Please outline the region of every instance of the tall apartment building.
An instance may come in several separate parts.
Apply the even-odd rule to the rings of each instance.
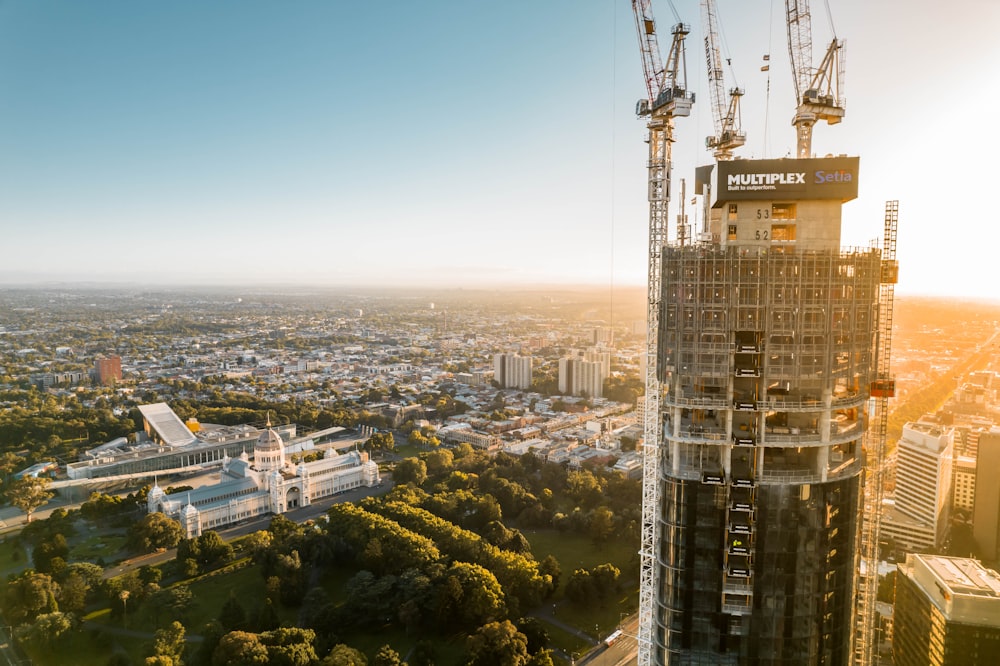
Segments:
[[[882,253],[878,248],[840,248],[841,204],[857,196],[858,158],[719,161],[709,228],[694,243],[674,242],[662,246],[657,372],[661,388],[662,435],[655,474],[644,471],[644,497],[657,500],[652,585],[643,580],[643,613],[653,612],[652,664],[845,664],[851,661],[862,506],[863,445],[870,387],[876,376]]]
[[[533,358],[529,356],[522,356],[511,353],[500,353],[494,355],[494,379],[503,388],[512,388],[526,390],[531,387]]]
[[[1000,562],[1000,485],[997,478],[997,471],[1000,467],[1000,428],[994,427],[980,435],[978,446],[976,489],[973,512],[973,537],[978,550],[978,555],[988,562]]]
[[[587,360],[581,357],[568,357],[559,360],[558,379],[559,392],[565,395],[584,396],[595,398],[603,397],[603,384],[608,375],[605,370],[606,364],[600,360]]]
[[[585,361],[601,363],[601,371],[605,379],[611,375],[611,363],[612,351],[603,348],[595,347],[584,351],[582,357]]]
[[[908,554],[905,563],[898,564],[893,621],[893,662],[898,666],[992,665],[1000,663],[1000,575],[971,559]]]
[[[954,430],[935,423],[913,422],[904,425],[901,437],[897,444],[896,467],[895,505],[882,516],[882,537],[891,537],[899,548],[908,552],[931,552],[942,548],[948,531],[953,493]]]
[[[104,357],[95,359],[93,374],[97,382],[104,385],[117,381],[121,381],[122,377],[121,359],[120,356],[114,356]]]

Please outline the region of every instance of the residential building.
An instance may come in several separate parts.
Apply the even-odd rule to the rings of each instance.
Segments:
[[[601,360],[586,360],[579,356],[563,358],[559,360],[558,381],[559,392],[565,395],[584,396],[592,398],[603,397],[603,385],[607,376],[605,369],[606,364]]]
[[[494,380],[503,388],[512,388],[526,390],[531,388],[533,359],[529,356],[522,356],[512,353],[494,354]]]
[[[611,375],[611,365],[612,351],[598,347],[586,349],[583,353],[583,358],[585,361],[601,363],[601,371],[605,379]]]
[[[122,380],[122,369],[120,356],[115,355],[95,359],[93,373],[95,380],[102,385],[106,385],[116,381],[119,382]]]

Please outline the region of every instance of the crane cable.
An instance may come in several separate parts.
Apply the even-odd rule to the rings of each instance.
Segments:
[[[610,257],[609,284],[609,326],[613,336],[614,324],[614,290],[615,268],[615,205],[616,169],[616,118],[615,114],[616,86],[617,20],[617,3],[611,3],[613,16],[612,27],[611,89],[610,93],[611,103],[611,144],[610,167]]]
[[[768,158],[770,154],[769,137],[768,133],[770,104],[771,83],[770,62],[770,55],[773,43],[773,14],[774,0],[771,0],[769,8],[768,23],[769,27],[768,34],[768,49],[764,59],[768,62],[765,70],[767,75],[766,79],[765,98],[764,126],[763,133],[763,158]]]

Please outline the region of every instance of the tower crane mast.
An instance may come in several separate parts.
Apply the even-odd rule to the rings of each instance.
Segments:
[[[706,138],[706,147],[712,150],[716,160],[728,160],[733,158],[733,150],[745,144],[746,136],[741,130],[740,99],[745,92],[737,87],[730,89],[727,101],[726,97],[723,66],[719,45],[718,14],[715,0],[701,0],[709,90],[711,98],[715,135]]]
[[[838,123],[844,118],[846,101],[843,97],[842,92],[845,70],[844,42],[834,37],[828,46],[820,65],[814,68],[812,64],[812,49],[811,18],[808,0],[785,0],[786,20],[789,54],[796,99],[796,111],[792,121],[797,133],[797,158],[810,158],[812,151],[812,131],[816,122],[822,120],[830,124]]]
[[[876,611],[881,515],[884,494],[887,421],[889,412],[888,400],[895,396],[895,380],[890,371],[894,301],[894,287],[898,280],[898,262],[896,258],[896,245],[898,221],[898,200],[886,201],[880,274],[876,374],[869,391],[874,409],[865,442],[865,469],[862,523],[860,533],[860,554],[863,570],[858,580],[857,597],[857,619],[854,644],[855,665],[860,666],[873,666],[877,661]]]
[[[647,334],[645,379],[642,514],[640,557],[640,609],[638,647],[638,663],[642,666],[652,665],[656,626],[656,591],[658,587],[655,545],[659,537],[659,489],[660,443],[662,439],[660,386],[657,372],[658,364],[657,343],[661,294],[661,254],[667,239],[667,211],[670,198],[671,152],[675,117],[689,116],[695,95],[687,91],[684,40],[691,29],[679,21],[673,28],[671,45],[665,67],[662,62],[650,0],[632,0],[647,95],[637,103],[636,111],[638,116],[647,118],[648,163],[647,196],[649,203]]]

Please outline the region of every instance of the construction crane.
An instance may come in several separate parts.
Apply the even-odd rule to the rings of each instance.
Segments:
[[[647,196],[649,204],[647,338],[645,378],[642,525],[640,552],[640,611],[638,643],[638,664],[648,666],[653,663],[658,582],[655,545],[659,538],[659,477],[661,426],[657,342],[661,293],[661,253],[667,239],[667,209],[670,198],[671,152],[675,117],[689,116],[695,95],[687,91],[684,41],[690,28],[679,21],[672,29],[672,42],[665,68],[662,63],[650,0],[632,0],[647,94],[636,106],[637,116],[647,117],[648,169]]]
[[[844,42],[833,37],[819,66],[814,68],[812,64],[812,49],[811,20],[808,0],[785,0],[788,46],[796,99],[796,111],[792,122],[797,134],[797,158],[810,158],[812,151],[812,130],[817,121],[823,120],[830,124],[839,123],[844,117],[846,100],[841,96],[845,70]]]
[[[881,513],[884,491],[888,400],[895,396],[895,382],[890,370],[894,296],[894,287],[898,280],[898,263],[896,259],[896,240],[898,220],[898,200],[886,201],[880,279],[879,308],[876,373],[869,390],[874,409],[865,444],[865,474],[862,523],[860,536],[861,572],[858,582],[857,603],[858,612],[854,646],[855,663],[859,666],[873,666],[877,655],[876,606],[877,596]]]
[[[737,86],[731,89],[726,100],[723,66],[719,45],[718,14],[715,0],[702,0],[701,4],[709,88],[711,99],[715,134],[706,138],[706,147],[712,151],[716,160],[729,160],[733,158],[733,150],[745,144],[746,136],[741,130],[740,99],[745,92]]]

